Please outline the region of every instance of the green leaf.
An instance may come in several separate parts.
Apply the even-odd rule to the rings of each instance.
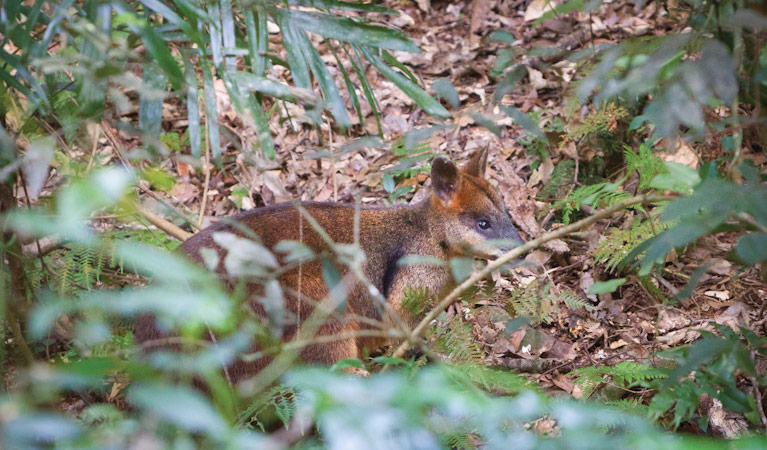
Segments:
[[[614,292],[619,287],[623,285],[627,280],[626,278],[619,278],[595,283],[589,287],[588,292],[589,295],[596,295]]]
[[[178,385],[159,385],[137,384],[130,387],[127,397],[129,402],[144,410],[146,413],[164,420],[190,432],[205,432],[220,437],[227,429],[227,425],[223,418],[215,411],[208,401],[198,392],[186,387]]]
[[[293,26],[325,37],[351,43],[357,45],[419,53],[420,49],[402,32],[378,26],[358,22],[354,19],[313,12],[295,10],[275,9],[275,16],[281,16]]]
[[[449,118],[450,114],[442,105],[418,86],[390,67],[366,48],[355,46],[355,49],[360,53],[382,74],[391,81],[409,97],[420,107],[429,114],[435,117],[442,118]]]
[[[315,253],[310,247],[303,243],[296,241],[284,240],[277,243],[272,249],[276,252],[286,254],[285,261],[288,263],[310,258],[314,257]]]
[[[159,138],[162,130],[162,115],[164,96],[164,89],[166,82],[166,75],[154,64],[148,61],[143,68],[143,79],[144,87],[141,91],[140,97],[139,114],[139,127],[145,133],[157,138]]]
[[[141,28],[141,38],[148,52],[163,71],[168,78],[174,90],[181,90],[184,78],[182,72],[165,43],[155,30],[154,26],[146,22]]]
[[[391,65],[400,70],[403,74],[409,78],[412,83],[416,84],[420,83],[418,79],[409,68],[398,60],[389,52],[385,50],[380,51],[382,59],[385,63]]]
[[[55,145],[54,140],[50,137],[44,137],[31,141],[28,145],[22,161],[22,165],[26,179],[28,193],[33,200],[37,198],[39,193],[42,189],[48,177],[50,163],[54,155]]]
[[[502,104],[501,108],[506,114],[517,122],[521,126],[533,136],[536,138],[548,141],[548,140],[545,134],[531,117],[515,107],[503,106]]]
[[[322,61],[314,61],[317,57],[316,51],[307,38],[304,31],[293,25],[287,14],[278,14],[276,18],[282,32],[283,40],[294,84],[299,87],[311,90],[312,86],[309,68],[312,64],[311,72],[326,70]],[[313,124],[317,125],[322,121],[320,109],[311,107],[305,111]],[[329,93],[324,91],[325,86],[337,95],[338,91],[333,81],[324,78],[317,81],[327,98]],[[333,107],[338,108],[338,97],[330,99],[331,103],[335,100]],[[327,85],[328,81],[333,87]]]
[[[494,134],[499,137],[501,137],[501,127],[493,121],[482,114],[478,113],[470,113],[470,117],[478,124],[486,128]]]
[[[331,51],[336,61],[337,66],[341,73],[344,79],[344,82],[352,104],[357,112],[359,122],[362,126],[364,123],[364,118],[360,102],[354,85],[344,65],[337,52],[335,47],[329,39],[324,39],[325,43]]]
[[[188,122],[187,134],[189,138],[192,157],[200,157],[201,136],[200,114],[198,102],[199,98],[196,74],[191,59],[192,51],[184,51],[184,72],[186,84],[186,99]]]
[[[149,244],[128,241],[118,243],[116,252],[125,267],[133,272],[154,278],[155,281],[161,281],[179,285],[183,285],[194,279],[206,280],[210,278],[210,274],[179,254],[166,251]]]
[[[219,161],[221,155],[220,138],[220,134],[217,110],[215,89],[211,69],[207,62],[203,60],[202,65],[203,79],[204,97],[206,108],[206,112],[207,120],[206,129],[208,133],[207,142],[214,160]]]
[[[450,81],[446,78],[441,78],[433,81],[431,88],[436,93],[438,98],[445,99],[452,108],[457,109],[460,105],[460,101],[458,93],[456,89]]]
[[[321,9],[336,9],[361,12],[375,12],[394,15],[398,15],[397,11],[376,4],[375,2],[366,3],[358,2],[350,2],[335,0],[288,0],[287,3],[291,5],[296,5]]]
[[[222,36],[224,49],[232,49],[236,48],[235,35],[235,27],[232,9],[232,1],[225,0],[220,2]],[[236,70],[237,66],[236,57],[231,55],[225,57],[225,65],[227,70]]]
[[[511,92],[514,88],[528,72],[526,66],[519,64],[514,67],[514,68],[507,72],[504,76],[496,85],[494,95],[494,99],[499,102],[507,93]]]
[[[749,264],[755,264],[763,261],[767,261],[767,233],[751,233],[741,236],[738,241],[736,249],[737,255]]]
[[[149,182],[152,188],[158,189],[167,192],[171,190],[176,183],[176,178],[162,168],[158,167],[148,167],[142,171],[141,178]]]
[[[247,72],[235,71],[225,71],[223,77],[226,83],[231,84],[240,95],[246,95],[248,91],[255,91],[290,102],[304,105],[315,106],[322,104],[322,99],[317,96],[313,91],[280,83],[264,77]]]
[[[385,356],[381,356],[373,358],[372,359],[374,362],[385,365],[397,366],[404,365],[408,365],[411,363],[404,359],[383,355]]]
[[[356,74],[366,98],[375,118],[378,132],[382,136],[384,135],[380,119],[379,111],[379,107],[372,89],[367,78],[366,72],[361,69],[362,65],[358,55],[358,52],[355,50],[352,56],[344,45],[344,50],[347,56],[352,63],[352,67]]]
[[[451,271],[456,282],[460,283],[466,280],[473,271],[473,259],[464,257],[455,257],[450,259],[449,264]]]
[[[488,40],[493,41],[502,42],[512,46],[516,39],[514,35],[504,30],[495,30],[488,36]]]
[[[220,246],[227,251],[224,261],[224,266],[228,274],[237,277],[242,276],[249,277],[247,276],[265,277],[269,276],[271,270],[275,270],[279,268],[279,264],[276,258],[267,248],[251,239],[244,238],[228,232],[214,232],[212,235],[213,240]]]
[[[395,182],[393,178],[390,173],[385,173],[383,176],[382,180],[382,184],[384,189],[387,193],[391,193],[394,191],[395,187]]]
[[[406,255],[402,257],[397,261],[397,265],[402,266],[421,264],[437,266],[445,266],[446,262],[439,258],[431,256],[423,255]]]
[[[338,361],[331,366],[330,371],[333,372],[338,372],[344,369],[351,368],[364,369],[364,364],[360,359],[356,358],[346,358]]]
[[[670,190],[684,194],[689,194],[692,190],[701,180],[697,171],[690,167],[682,164],[666,161],[665,166],[669,172],[657,175],[650,181],[650,187],[659,190]]]
[[[49,446],[65,445],[66,440],[74,438],[82,432],[82,428],[67,418],[62,416],[41,412],[39,413],[22,413],[13,416],[4,424],[3,441],[8,447],[19,448],[40,448],[44,445]]]
[[[334,263],[327,258],[322,258],[322,275],[328,289],[329,295],[338,309],[342,310],[345,308],[347,296],[346,288],[341,281],[342,279],[340,272]]]
[[[212,56],[213,64],[217,70],[221,69],[221,65],[223,61],[222,48],[221,21],[221,9],[220,2],[214,1],[207,4],[207,9],[210,20],[208,23],[209,41],[208,47]]]
[[[527,325],[531,322],[530,318],[526,317],[516,317],[507,322],[504,332],[507,336],[523,327],[523,326]]]
[[[266,66],[266,59],[265,55],[268,49],[268,35],[266,15],[265,11],[258,6],[258,3],[255,8],[255,18],[253,9],[246,9],[243,11],[247,36],[250,62],[253,74],[260,76],[264,74]]]

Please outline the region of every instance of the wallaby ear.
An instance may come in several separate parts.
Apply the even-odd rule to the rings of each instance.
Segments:
[[[468,162],[462,167],[463,172],[469,175],[481,178],[484,178],[487,163],[488,151],[488,146],[483,149],[477,150],[472,156]]]
[[[457,190],[460,179],[458,169],[455,164],[442,157],[437,157],[432,164],[431,174],[432,184],[434,191],[440,199],[447,202],[451,199]]]

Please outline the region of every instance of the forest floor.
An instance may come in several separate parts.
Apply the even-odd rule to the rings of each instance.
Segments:
[[[413,201],[422,197],[429,186],[427,172],[415,170],[404,176],[396,170],[409,136],[420,142],[423,155],[443,155],[462,163],[473,150],[490,147],[488,178],[499,187],[521,234],[528,240],[561,225],[562,214],[550,212],[552,203],[573,191],[580,173],[596,157],[607,157],[604,143],[581,138],[573,130],[594,112],[587,106],[577,106],[574,78],[584,65],[568,60],[564,54],[604,43],[617,43],[628,37],[662,35],[685,25],[654,1],[638,11],[632,2],[607,2],[595,13],[571,13],[533,25],[544,2],[474,0],[454,2],[387,2],[401,14],[376,18],[405,31],[423,50],[421,54],[393,53],[400,61],[409,65],[423,86],[432,86],[437,79],[447,79],[456,87],[460,103],[447,127],[417,136],[411,130],[428,129],[437,124],[392,84],[372,70],[367,73],[379,104],[381,125],[388,148],[354,147],[355,140],[377,132],[376,118],[368,106],[362,122],[352,113],[353,127],[348,137],[325,127],[319,133],[307,125],[300,107],[279,105],[270,123],[277,147],[276,160],[264,160],[256,150],[256,133],[236,114],[221,83],[218,102],[222,131],[223,167],[203,167],[175,151],[160,167],[173,180],[163,186],[147,182],[144,188],[154,194],[141,196],[145,207],[173,219],[158,199],[188,217],[202,217],[202,226],[238,211],[285,201],[274,184],[279,181],[290,194],[302,200],[350,202],[359,197],[364,204]],[[486,365],[515,368],[527,373],[547,392],[581,398],[585,394],[569,372],[579,367],[617,364],[624,360],[651,362],[658,351],[691,343],[716,324],[747,326],[760,335],[767,334],[764,312],[767,289],[756,268],[744,270],[727,259],[735,240],[727,234],[710,235],[681,254],[670,254],[663,269],[647,283],[629,274],[627,282],[612,294],[588,295],[591,284],[621,276],[607,271],[617,256],[604,246],[606,237],[628,229],[640,211],[630,210],[619,213],[574,236],[529,253],[524,266],[494,277],[495,287],[491,294],[450,308],[444,320],[460,320],[471,325],[474,341],[479,343]],[[520,83],[499,102],[535,115],[549,138],[549,146],[536,146],[528,134],[491,101],[498,79],[490,74],[507,44],[488,38],[497,29],[513,34],[513,56],[531,68]],[[710,135],[696,142],[660,143],[655,147],[677,147],[659,155],[663,158],[695,167],[722,154],[718,136]],[[169,149],[176,139],[182,141],[186,126],[185,112],[171,100],[166,102],[164,128]],[[97,151],[106,158],[113,157],[114,145],[128,150],[136,145],[128,136],[113,129]],[[713,264],[688,298],[676,299],[692,273],[705,261]],[[524,313],[534,318],[532,323],[509,334],[503,331],[511,316]],[[618,110],[607,122],[608,130],[620,141],[625,119]],[[575,162],[575,171],[565,180],[552,180],[556,167],[566,161]],[[746,156],[763,169],[767,163],[766,154],[745,149]],[[745,419],[731,414],[721,423],[737,429]],[[324,60],[336,64],[326,45],[316,41]],[[395,187],[384,188],[384,174],[394,174]],[[272,75],[285,81],[290,75],[276,66]],[[639,142],[621,142],[636,150]],[[333,73],[343,86],[339,70]],[[574,211],[574,217],[590,212]],[[622,175],[617,167],[613,179]]]

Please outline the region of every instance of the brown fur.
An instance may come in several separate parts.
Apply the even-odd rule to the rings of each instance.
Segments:
[[[359,243],[367,258],[363,271],[372,284],[384,295],[388,303],[412,325],[417,320],[402,309],[403,290],[408,287],[428,288],[431,294],[440,295],[454,284],[448,267],[422,264],[400,266],[396,263],[404,255],[432,256],[446,261],[489,238],[519,238],[499,194],[483,177],[487,156],[485,150],[476,153],[462,170],[442,158],[435,160],[432,171],[433,195],[418,204],[385,208],[363,208],[360,212]],[[258,234],[264,247],[271,248],[282,240],[300,240],[316,252],[328,250],[326,244],[291,204],[280,204],[247,212],[233,218]],[[357,283],[349,288],[344,316],[340,318],[331,318],[320,328],[319,335],[335,334],[363,329],[367,326],[349,318],[356,315],[378,320],[386,319],[374,304],[363,285]],[[305,203],[304,207],[336,243],[352,244],[354,240],[354,206],[328,203]],[[308,347],[300,354],[303,361],[330,364],[344,358],[359,357],[364,347],[371,350],[383,343],[380,338],[350,338]],[[300,293],[319,302],[329,294],[322,275],[321,262],[314,261],[302,265],[300,277]],[[219,223],[195,235],[182,245],[182,249],[195,261],[202,262],[198,251],[203,248],[217,248],[222,260],[225,252],[213,241],[213,233],[223,231],[241,234],[225,223]],[[150,316],[141,317],[136,328],[137,342],[145,342],[162,337]],[[229,370],[234,379],[246,378],[258,372],[268,360],[263,359],[251,362],[239,361]],[[313,310],[305,301],[301,306],[294,296],[286,296],[286,308],[303,323]],[[299,290],[299,271],[294,269],[280,276],[279,282],[286,289]],[[491,234],[478,232],[476,221],[485,217],[497,225]],[[283,341],[295,336],[296,325],[285,326]],[[258,295],[261,287],[249,286],[249,295]],[[482,256],[491,257],[504,249],[496,249]],[[262,314],[264,309],[255,304],[253,309]]]

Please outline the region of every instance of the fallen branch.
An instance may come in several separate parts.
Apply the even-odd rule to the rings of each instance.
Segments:
[[[168,234],[182,241],[189,239],[193,234],[186,231],[177,226],[147,209],[137,204],[137,210],[151,223]]]
[[[561,238],[568,234],[582,229],[616,212],[636,204],[672,200],[676,197],[663,195],[646,194],[640,196],[636,196],[619,202],[595,213],[591,216],[569,225],[550,232],[513,249],[491,262],[481,270],[476,272],[457,286],[432,309],[426,315],[411,332],[406,339],[397,349],[393,355],[395,357],[401,357],[419,337],[430,323],[443,311],[458,299],[461,294],[476,283],[511,261],[536,248],[552,240]]]

